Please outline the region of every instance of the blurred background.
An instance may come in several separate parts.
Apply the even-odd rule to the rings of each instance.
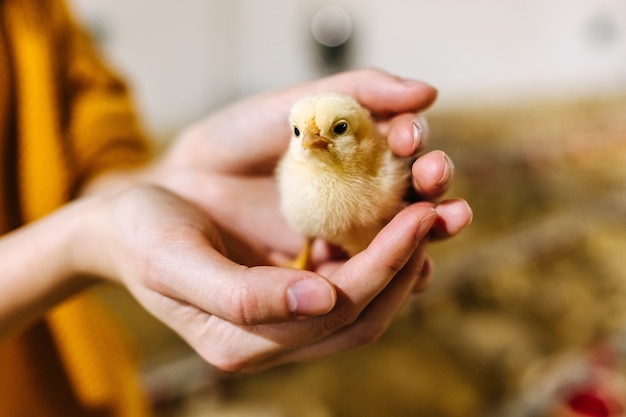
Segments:
[[[204,364],[181,341],[114,288],[102,288],[103,299],[117,311],[137,341],[145,370],[144,381],[160,416],[510,416],[623,416],[626,397],[626,19],[625,0],[528,0],[523,2],[438,0],[343,0],[339,1],[251,0],[151,0],[70,0],[77,15],[88,28],[113,66],[129,80],[148,130],[157,141],[166,142],[186,124],[239,97],[284,86],[345,69],[372,66],[431,83],[439,89],[439,100],[428,112],[432,146],[446,151],[456,163],[456,182],[449,194],[464,196],[474,208],[474,224],[456,239],[431,245],[436,269],[430,289],[408,307],[379,342],[323,361],[287,366],[250,376],[225,377]]]

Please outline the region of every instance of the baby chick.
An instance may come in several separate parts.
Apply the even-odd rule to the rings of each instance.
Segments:
[[[308,268],[310,248],[313,238],[321,238],[342,248],[351,256],[365,249],[382,227],[405,206],[404,198],[410,175],[410,164],[407,159],[396,157],[388,146],[386,138],[380,135],[368,111],[350,96],[333,92],[327,92],[303,98],[292,107],[290,118],[292,129],[292,139],[277,168],[278,187],[281,199],[281,210],[292,228],[307,238],[305,248],[292,266],[303,269]]]

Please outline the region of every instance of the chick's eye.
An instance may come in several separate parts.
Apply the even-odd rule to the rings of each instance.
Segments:
[[[298,137],[300,136],[300,130],[296,127],[294,125],[293,131],[295,136]]]
[[[333,133],[337,135],[342,135],[346,133],[348,129],[348,125],[347,122],[343,121],[336,123],[333,127]]]

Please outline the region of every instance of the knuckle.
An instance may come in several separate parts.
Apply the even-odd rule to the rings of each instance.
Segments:
[[[352,343],[354,347],[366,345],[371,344],[379,340],[384,333],[387,327],[384,323],[378,321],[376,322],[371,322],[365,323],[357,328],[352,333]]]
[[[353,310],[347,311],[341,309],[331,314],[326,316],[324,321],[322,321],[323,325],[323,332],[326,334],[332,333],[344,327],[348,326],[352,324],[357,320],[359,313]]]
[[[386,277],[393,277],[399,273],[405,265],[407,261],[406,257],[401,257],[396,255],[392,256],[386,256],[382,251],[377,249],[375,250],[371,247],[366,250],[366,252],[369,256],[368,262],[372,265],[380,265],[382,275]]]
[[[243,283],[232,290],[229,295],[225,298],[227,304],[224,310],[230,312],[231,316],[231,320],[239,324],[247,325],[256,323],[256,319],[259,315],[259,300],[257,295],[252,287],[244,283]]]
[[[248,362],[231,354],[232,353],[224,352],[223,354],[214,356],[209,358],[205,358],[205,360],[218,369],[223,372],[231,374],[237,374],[242,373],[246,370],[249,365]]]
[[[401,260],[397,257],[393,257],[392,259],[386,260],[381,260],[381,267],[383,270],[383,275],[389,277],[394,277],[403,269],[405,265],[407,260],[403,258]]]
[[[152,290],[160,294],[167,296],[172,294],[172,284],[171,280],[164,271],[164,269],[159,260],[162,258],[157,254],[154,253],[146,257],[141,263],[140,268],[143,271],[139,274],[143,279],[143,285]]]
[[[215,361],[213,364],[216,368],[223,372],[231,374],[238,374],[243,373],[246,368],[246,362],[240,361],[234,361],[225,360],[221,361]]]

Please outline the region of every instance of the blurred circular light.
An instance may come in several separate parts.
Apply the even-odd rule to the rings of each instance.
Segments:
[[[325,46],[330,47],[336,47],[346,42],[350,37],[352,30],[352,24],[349,14],[343,9],[336,6],[328,6],[319,10],[313,17],[311,24],[312,35],[316,41]]]

